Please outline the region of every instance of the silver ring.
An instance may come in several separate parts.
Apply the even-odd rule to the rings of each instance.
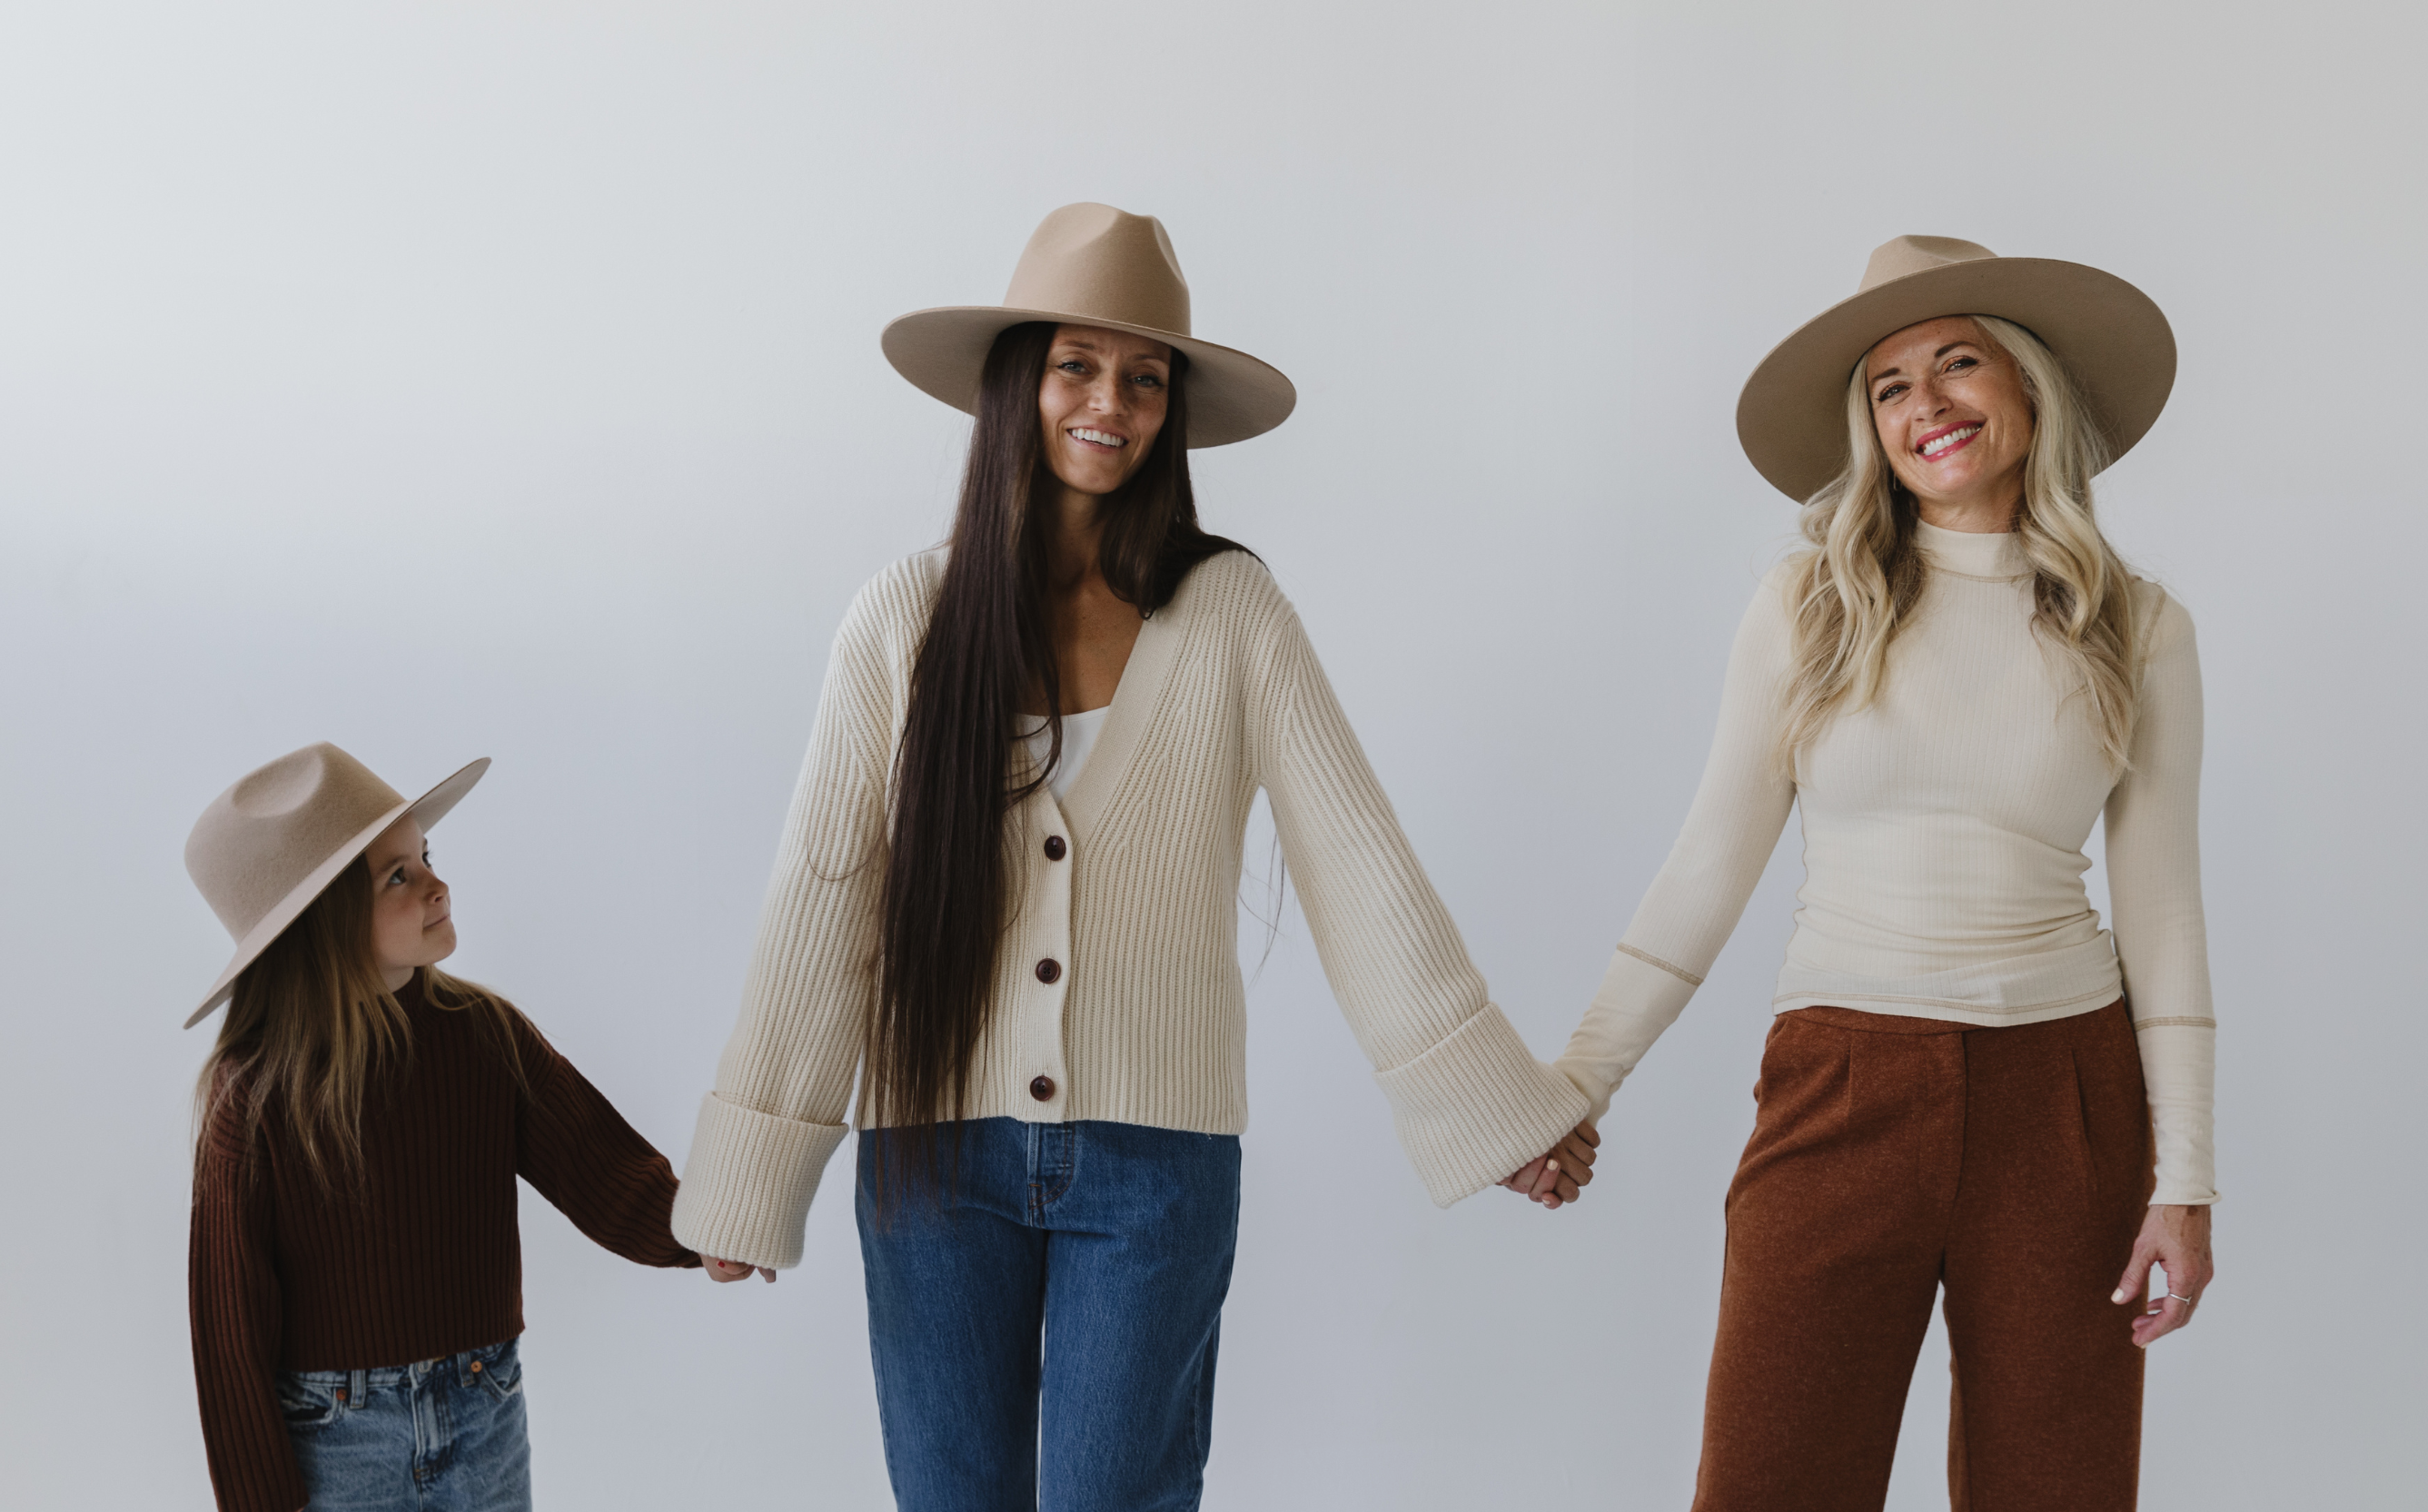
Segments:
[[[2198,1299],[2171,1292],[2166,1293],[2168,1297],[2186,1302],[2188,1306],[2196,1306]]]

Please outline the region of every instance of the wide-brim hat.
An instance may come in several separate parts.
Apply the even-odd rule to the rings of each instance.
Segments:
[[[1855,366],[1882,338],[1913,324],[1948,316],[1987,315],[2013,321],[2032,331],[2064,364],[2104,429],[2113,461],[2140,442],[2165,406],[2174,376],[2177,353],[2171,327],[2156,303],[2133,285],[2095,268],[2054,259],[1999,256],[1977,243],[1945,237],[1904,235],[1873,252],[1857,293],[1804,324],[1768,353],[1747,381],[1738,401],[1737,429],[1745,453],[1767,481],[1799,502],[1810,499],[1847,463],[1846,388]]]
[[[1193,449],[1245,440],[1281,425],[1296,405],[1295,388],[1281,371],[1247,353],[1191,335],[1189,292],[1169,236],[1158,219],[1083,202],[1049,213],[1027,242],[1001,305],[935,307],[906,314],[888,324],[880,337],[886,357],[914,386],[965,413],[975,414],[983,366],[996,336],[1012,325],[1038,320],[1099,327],[1160,340],[1188,355],[1188,445]]]
[[[410,816],[427,832],[483,777],[491,761],[476,759],[410,803],[346,751],[322,741],[277,758],[242,777],[210,804],[189,836],[184,857],[189,874],[237,944],[234,956],[184,1024],[189,1029],[228,999],[237,977],[390,826]]]

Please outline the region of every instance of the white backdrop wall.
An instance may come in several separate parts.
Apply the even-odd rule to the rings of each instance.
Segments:
[[[876,333],[910,307],[996,299],[1028,229],[1054,204],[1094,198],[1165,219],[1192,281],[1200,333],[1272,359],[1304,395],[1281,431],[1196,459],[1208,524],[1255,545],[1296,600],[1401,814],[1503,1004],[1546,1056],[1564,1039],[1673,835],[1699,770],[1731,626],[1793,517],[1741,459],[1731,424],[1738,383],[1773,340],[1851,288],[1872,245],[1911,230],[2095,263],[2142,285],[2174,319],[2184,363],[2169,415],[2103,485],[2113,537],[2196,614],[2210,689],[2206,858],[2221,1032],[2221,1280],[2198,1325],[2152,1358],[2144,1504],[2157,1509],[2392,1505],[2417,1490],[2398,1450],[2423,1420],[2419,998],[2423,491],[2418,479],[2422,13],[2415,7],[2058,4],[1991,8],[1342,5],[216,4],[92,0],[0,9],[0,933],[8,963],[0,1036],[0,1503],[18,1507],[206,1507],[182,1293],[189,1084],[206,1039],[174,1027],[227,947],[179,866],[189,821],[240,771],[309,740],[335,739],[408,789],[485,753],[497,770],[435,837],[474,976],[501,984],[679,1164],[734,1009],[758,902],[834,625],[860,581],[943,532],[967,425],[883,366]],[[1554,1215],[1490,1192],[1444,1213],[1424,1202],[1290,904],[1252,993],[1254,1127],[1207,1498],[1211,1507],[1683,1507],[1691,1488],[1722,1221],[1796,870],[1791,838],[1702,995],[1622,1095],[1589,1200]],[[839,1162],[797,1272],[746,1290],[623,1265],[533,1199],[524,1211],[536,1485],[551,1506],[886,1505],[855,1244]],[[1892,1504],[1943,1505],[1944,1352],[1920,1366]]]

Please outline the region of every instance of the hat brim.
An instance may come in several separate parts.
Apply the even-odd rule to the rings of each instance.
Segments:
[[[1798,503],[1810,499],[1847,463],[1846,388],[1856,365],[1880,339],[1908,326],[1942,317],[1988,314],[2027,327],[2059,356],[2084,392],[2110,444],[2111,459],[2122,456],[2142,438],[2165,406],[2175,374],[2176,348],[2170,325],[2154,301],[2122,278],[2084,265],[2046,258],[1990,257],[1944,265],[1892,280],[1840,302],[1796,331],[1767,355],[1747,382],[1737,407],[1737,429],[1746,455],[1764,479]]]
[[[320,865],[271,910],[238,944],[234,956],[183,1027],[190,1029],[228,1000],[236,978],[266,950],[331,884],[347,865],[353,864],[382,833],[407,817],[415,819],[426,832],[443,819],[484,774],[492,760],[484,756],[452,774],[417,800],[397,805],[365,827]]]
[[[1188,381],[1189,447],[1195,449],[1236,443],[1273,430],[1291,415],[1297,398],[1294,384],[1278,369],[1242,351],[1167,331],[1067,312],[992,306],[929,308],[905,315],[886,325],[880,341],[885,354],[899,373],[922,391],[965,413],[975,414],[983,366],[995,337],[1013,325],[1033,321],[1091,326],[1153,338],[1183,351],[1189,359]]]

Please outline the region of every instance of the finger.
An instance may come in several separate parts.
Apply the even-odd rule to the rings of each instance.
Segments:
[[[1543,1158],[1538,1156],[1514,1173],[1501,1183],[1515,1190],[1531,1195],[1541,1169]]]
[[[2124,1304],[2147,1295],[2149,1272],[2157,1252],[2144,1250],[2137,1246],[2110,1300],[2117,1304]]]
[[[1530,1195],[1539,1200],[1555,1191],[1562,1178],[1562,1171],[1558,1159],[1546,1157],[1542,1162],[1540,1170]]]
[[[1582,1184],[1591,1179],[1595,1155],[1593,1147],[1583,1144],[1572,1137],[1563,1142],[1561,1148],[1564,1168]]]
[[[1575,1202],[1579,1196],[1579,1182],[1563,1173],[1557,1191],[1557,1195],[1563,1203]]]
[[[2170,1295],[2154,1299],[2148,1309],[2135,1321],[2133,1331],[2134,1341],[2139,1347],[2147,1348],[2158,1339],[2182,1327],[2190,1321],[2194,1308],[2181,1298]]]
[[[1579,1124],[1574,1131],[1576,1136],[1582,1137],[1589,1146],[1598,1147],[1601,1141],[1598,1130],[1590,1120]]]
[[[778,1279],[778,1273],[774,1268],[761,1267],[760,1272],[767,1284],[774,1284]]]

